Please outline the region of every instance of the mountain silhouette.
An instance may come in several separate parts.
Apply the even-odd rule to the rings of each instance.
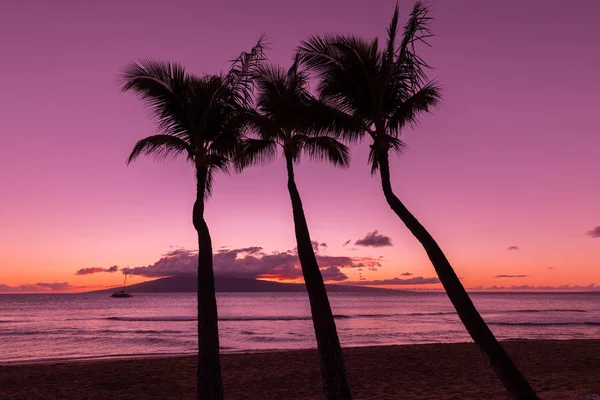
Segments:
[[[258,280],[246,278],[220,277],[216,277],[215,282],[216,292],[306,292],[306,286],[302,283],[284,283]],[[126,286],[126,291],[130,293],[192,293],[197,292],[197,282],[196,277],[179,276],[177,277],[168,277]],[[326,284],[327,291],[332,293],[339,292],[385,292],[396,293],[400,290],[356,286],[333,284]],[[97,292],[112,292],[122,288],[117,287],[100,291]]]

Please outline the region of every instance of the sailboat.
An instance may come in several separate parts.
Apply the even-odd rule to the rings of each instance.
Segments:
[[[128,293],[124,290],[126,286],[127,274],[125,274],[123,289],[123,290],[116,292],[111,295],[111,297],[116,298],[126,298],[134,296]]]

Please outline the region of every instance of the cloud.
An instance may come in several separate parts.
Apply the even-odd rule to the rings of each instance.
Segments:
[[[376,229],[375,231],[367,233],[365,237],[356,241],[355,244],[356,245],[368,247],[379,247],[392,246],[391,240],[388,236],[380,235]]]
[[[497,275],[493,277],[495,278],[524,278],[529,276],[527,275],[508,275],[500,274],[502,275]]]
[[[288,280],[301,279],[303,275],[296,251],[292,250],[268,253],[264,252],[262,247],[248,247],[237,249],[220,249],[213,255],[213,266],[216,276],[226,277],[253,278]],[[179,249],[166,254],[154,264],[132,268],[121,269],[124,273],[149,277],[186,276],[197,276],[197,252],[184,249]],[[340,270],[350,268],[368,268],[376,271],[381,265],[381,260],[368,257],[355,257],[322,255],[317,253],[316,258],[325,281],[342,281],[349,278]],[[321,243],[317,247],[323,247]]]
[[[403,272],[405,273],[401,273],[400,276],[412,276],[413,274],[409,272]]]
[[[79,289],[89,288],[85,286],[74,286],[66,282],[62,282],[60,283],[46,283],[24,284],[17,286],[11,286],[3,284],[0,284],[0,293],[38,293],[61,292],[67,292]]]
[[[516,246],[512,245],[514,246],[510,246],[506,249],[510,251],[519,250],[519,248],[520,247]]]
[[[502,286],[498,286],[484,287],[481,289],[488,290],[523,290],[540,291],[546,290],[555,291],[553,290],[579,291],[583,290],[584,291],[590,290],[597,291],[598,286],[594,283],[587,285],[571,285],[549,286],[532,286],[528,285]]]
[[[586,233],[589,236],[593,238],[600,238],[600,226],[596,226],[591,230]]]
[[[347,246],[351,241],[351,239],[349,239],[341,246],[343,247]]]
[[[74,274],[77,275],[88,275],[97,273],[106,272],[110,273],[117,272],[119,268],[119,267],[115,265],[108,268],[97,267],[83,268],[79,270]]]
[[[325,243],[320,243],[316,241],[311,241],[312,246],[314,251],[318,253],[319,252],[321,248],[327,248],[327,244]]]
[[[348,279],[347,275],[340,271],[341,270],[337,267],[329,267],[320,271],[325,281],[343,281]]]
[[[197,275],[197,267],[198,265],[197,252],[185,249],[177,249],[166,254],[154,264],[132,268],[124,268],[121,270],[124,274],[135,275],[142,275],[140,276],[155,278],[171,276],[193,276]],[[253,251],[253,248],[240,249],[240,250]]]
[[[362,280],[359,282],[347,282],[344,284],[361,285],[412,285],[431,284],[435,284],[440,282],[438,278],[413,277],[408,279],[396,278],[380,280],[372,280],[368,281],[366,280]]]
[[[549,270],[554,270],[555,268],[550,266],[546,268]]]

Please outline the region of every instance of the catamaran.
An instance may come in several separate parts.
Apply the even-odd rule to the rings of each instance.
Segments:
[[[123,286],[123,290],[116,292],[111,295],[111,297],[116,298],[126,298],[134,296],[126,292],[125,291],[126,284],[127,274],[125,274],[124,284]]]

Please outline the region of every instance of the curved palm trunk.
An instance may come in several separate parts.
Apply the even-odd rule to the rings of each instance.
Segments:
[[[383,192],[388,203],[392,209],[404,223],[411,232],[420,242],[426,251],[448,296],[455,308],[461,320],[474,341],[488,358],[493,369],[509,392],[516,399],[523,400],[539,399],[528,382],[508,356],[476,309],[459,279],[441,249],[431,235],[409,211],[393,192],[390,180],[389,161],[387,152],[380,152],[378,155]]]
[[[208,400],[224,400],[219,353],[218,318],[212,259],[212,247],[210,233],[204,217],[204,195],[207,172],[206,168],[197,168],[197,196],[193,210],[193,224],[198,233],[198,243],[199,247],[198,260],[198,345],[198,367],[197,372],[198,388],[197,399]]]
[[[329,400],[351,400],[351,395],[347,380],[344,361],[334,319],[321,273],[314,252],[300,196],[295,183],[292,158],[286,156],[288,176],[288,187],[292,205],[298,253],[309,298],[313,323],[320,359],[325,398]]]

